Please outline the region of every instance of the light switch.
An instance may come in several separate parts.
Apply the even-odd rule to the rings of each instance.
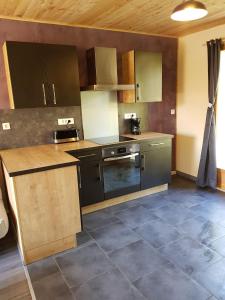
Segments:
[[[2,126],[3,130],[10,130],[11,129],[10,124],[11,123],[6,122],[8,123],[2,123]]]
[[[171,115],[175,115],[176,111],[175,109],[171,109]]]

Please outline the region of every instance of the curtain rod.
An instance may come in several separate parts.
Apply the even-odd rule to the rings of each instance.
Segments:
[[[224,43],[225,45],[225,37],[221,38],[220,38],[223,44]],[[206,41],[203,45],[202,43],[202,46],[207,46],[207,42]],[[218,37],[217,39],[219,39]]]

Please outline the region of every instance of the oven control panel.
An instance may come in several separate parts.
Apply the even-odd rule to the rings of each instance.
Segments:
[[[136,143],[131,143],[133,144],[126,144],[108,147],[104,147],[102,150],[102,154],[103,158],[110,157],[125,155],[131,154],[134,153],[140,152],[140,145]]]

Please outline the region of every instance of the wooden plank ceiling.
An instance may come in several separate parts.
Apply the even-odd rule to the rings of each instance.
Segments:
[[[189,22],[175,22],[170,19],[170,14],[174,7],[182,2],[182,0],[91,0],[4,0],[0,0],[0,17],[5,18],[19,19],[37,21],[59,24],[66,24],[70,25],[110,29],[115,30],[140,32],[141,33],[156,34],[174,36],[180,36],[214,26],[221,24],[225,24],[225,0],[201,0],[208,7],[209,15],[201,20]]]

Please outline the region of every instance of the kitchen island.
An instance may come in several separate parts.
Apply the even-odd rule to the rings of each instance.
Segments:
[[[50,255],[72,248],[76,246],[76,233],[81,232],[81,223],[79,197],[79,193],[77,181],[77,159],[64,152],[75,148],[80,149],[89,147],[98,146],[90,142],[82,141],[81,142],[58,145],[47,145],[6,150],[0,152],[9,199],[15,222],[19,247],[24,265]]]

